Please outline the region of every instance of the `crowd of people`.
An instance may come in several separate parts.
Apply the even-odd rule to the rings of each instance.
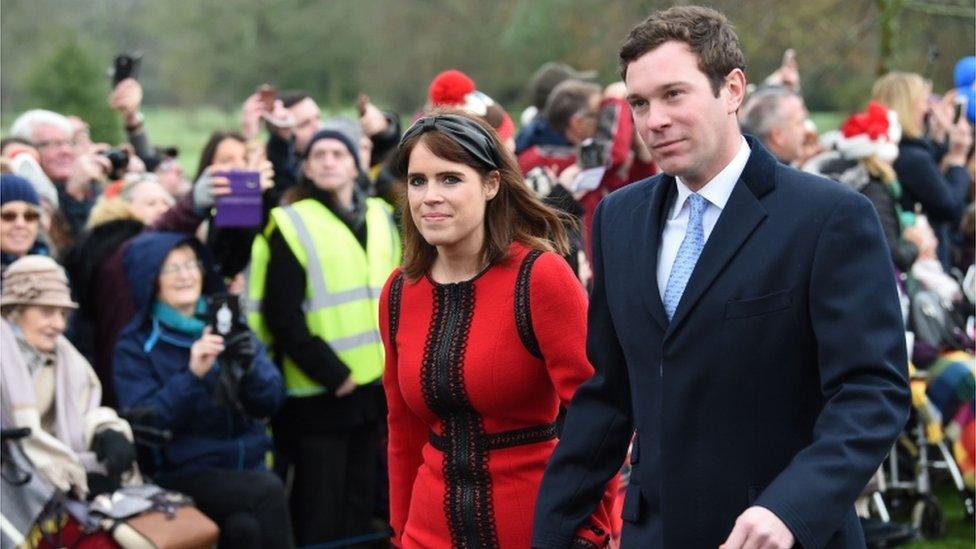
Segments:
[[[628,474],[588,481],[594,506],[573,516],[575,532],[567,537],[531,538],[536,495],[575,391],[592,376],[599,352],[587,347],[587,291],[621,278],[603,258],[608,238],[625,241],[635,235],[598,229],[604,197],[672,167],[667,161],[675,143],[649,145],[646,132],[660,117],[632,79],[641,60],[682,39],[672,37],[622,61],[624,80],[600,86],[596,73],[549,61],[528,82],[529,109],[514,117],[483,91],[492,87],[452,68],[432,78],[426,103],[411,116],[385,111],[361,94],[357,119],[324,116],[311,90],[269,94],[264,86],[242,102],[240,128],[215,128],[192,172],[181,166],[177,150],[152,145],[138,80],[124,79],[107,95],[128,138],[118,146],[92,142],[84,119],[37,108],[19,115],[0,144],[0,235],[4,429],[30,428],[18,441],[34,472],[57,492],[82,500],[145,480],[187,495],[220,527],[220,547],[368,546],[449,547],[606,546],[619,540],[621,521],[643,521],[635,503],[616,497]],[[956,87],[940,96],[920,74],[891,71],[864,92],[865,111],[851,114],[840,127],[819,134],[805,107],[796,56],[790,53],[772,76],[742,92],[733,108],[749,149],[768,151],[780,164],[829,178],[866,197],[875,210],[850,225],[852,243],[877,217],[891,261],[881,280],[842,280],[843,285],[897,285],[903,320],[915,334],[908,359],[916,369],[935,364],[946,351],[973,352],[976,226],[973,128],[976,57],[965,58],[956,66]],[[667,318],[684,315],[661,263],[649,261],[658,277]],[[976,452],[971,436],[958,457],[972,489]],[[914,312],[915,295],[934,293],[941,317]],[[736,302],[743,317],[770,310],[768,295],[755,303]],[[943,414],[949,419],[969,410],[963,433],[972,430],[972,398]],[[581,453],[558,461],[562,473],[586,467]],[[661,226],[693,224],[677,207]],[[661,101],[679,102],[687,91],[674,84]],[[679,238],[669,253],[677,266],[686,252]],[[151,443],[138,435],[140,429],[166,435]],[[627,461],[636,464],[640,446],[635,437]],[[716,214],[705,205],[704,224],[715,227]],[[660,464],[657,445],[644,458]],[[635,426],[614,421],[608,432]],[[586,430],[571,412],[569,426]]]

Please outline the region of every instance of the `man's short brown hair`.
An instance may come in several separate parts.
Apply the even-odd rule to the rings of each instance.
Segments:
[[[644,21],[633,28],[622,45],[619,54],[619,64],[621,76],[625,80],[629,64],[668,41],[677,41],[685,43],[697,57],[699,69],[707,76],[717,97],[728,73],[737,68],[745,70],[745,62],[739,40],[731,24],[724,15],[713,9],[697,6],[676,6],[663,11],[653,13]]]
[[[573,79],[569,79],[560,83],[553,89],[548,98],[543,109],[542,114],[548,122],[551,128],[560,133],[565,133],[573,116],[589,108],[592,97],[601,94],[601,87],[594,83]]]

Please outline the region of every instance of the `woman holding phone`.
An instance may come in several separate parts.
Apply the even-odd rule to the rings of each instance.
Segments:
[[[238,181],[258,180],[262,200],[245,206],[231,206],[236,210],[232,216],[220,214],[221,201],[217,200],[211,217],[206,236],[207,245],[212,250],[220,272],[227,280],[235,280],[231,287],[238,291],[242,286],[242,280],[238,276],[246,267],[250,258],[250,248],[254,237],[267,220],[267,214],[276,204],[272,203],[269,191],[274,186],[274,171],[270,162],[266,160],[262,149],[249,148],[246,138],[239,132],[214,131],[202,151],[195,179],[218,178],[234,187],[228,176],[229,172],[244,172],[236,176]],[[229,225],[221,225],[229,218],[256,220],[244,226],[233,222]],[[238,192],[242,191],[238,184]]]
[[[959,120],[938,123],[948,130],[945,155],[940,155],[936,150],[944,145],[934,142],[929,133],[929,121],[939,121],[942,113],[928,105],[931,86],[918,74],[895,71],[887,74],[874,83],[872,98],[897,114],[903,133],[899,146],[899,155],[892,165],[903,188],[901,204],[906,211],[915,211],[916,205],[920,205],[923,213],[927,215],[939,240],[938,255],[944,267],[948,269],[950,236],[958,226],[968,201],[971,181],[965,167],[972,140],[972,129],[964,116]]]
[[[380,321],[386,360],[384,384],[388,402],[390,502],[394,544],[400,547],[530,547],[533,511],[543,472],[556,443],[559,407],[568,406],[576,388],[594,373],[585,353],[587,299],[583,289],[561,255],[569,246],[561,216],[541,203],[524,184],[515,159],[488,123],[460,111],[442,110],[421,118],[403,136],[396,160],[407,182],[404,222],[405,260],[386,283],[380,301]],[[608,545],[613,490],[608,486],[602,504],[577,532],[574,543],[588,548]]]

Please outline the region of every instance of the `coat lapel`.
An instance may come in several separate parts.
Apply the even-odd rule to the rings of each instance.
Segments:
[[[675,198],[675,178],[665,175],[657,183],[648,188],[648,197],[632,210],[633,220],[631,226],[636,227],[639,235],[644,237],[632,240],[631,250],[634,255],[632,264],[640,266],[639,278],[642,288],[641,293],[645,306],[664,331],[668,327],[668,321],[658,289],[657,273],[658,255],[664,223],[668,209]]]
[[[773,189],[776,160],[754,139],[747,137],[751,152],[749,160],[715,226],[712,231],[685,289],[677,308],[664,336],[665,341],[676,331],[719,274],[768,214],[759,199]]]

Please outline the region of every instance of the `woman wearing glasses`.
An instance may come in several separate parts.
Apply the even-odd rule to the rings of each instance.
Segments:
[[[48,248],[39,237],[40,199],[32,185],[25,178],[12,174],[2,174],[0,178],[0,271],[5,271],[8,265],[20,257],[27,255],[48,255]]]
[[[285,398],[281,375],[249,330],[234,330],[228,340],[212,333],[198,315],[206,310],[204,297],[225,290],[202,244],[187,233],[145,232],[135,238],[124,253],[123,261],[138,313],[117,338],[113,371],[120,410],[151,410],[144,425],[172,432],[171,439],[139,463],[159,485],[191,495],[199,509],[220,525],[220,547],[292,547],[291,534],[284,489],[279,479],[265,468],[265,455],[272,445],[264,423]]]
[[[560,254],[569,246],[560,216],[540,203],[523,183],[515,158],[502,145],[495,131],[487,123],[459,111],[437,111],[417,121],[404,135],[398,153],[399,167],[407,182],[404,222],[405,260],[385,285],[380,304],[381,330],[386,351],[384,382],[389,408],[390,507],[394,543],[401,547],[529,547],[533,510],[543,471],[556,443],[558,409],[569,404],[574,392],[594,372],[585,355],[586,295]],[[611,493],[608,488],[602,506],[577,529],[576,545],[600,548],[609,542]]]

